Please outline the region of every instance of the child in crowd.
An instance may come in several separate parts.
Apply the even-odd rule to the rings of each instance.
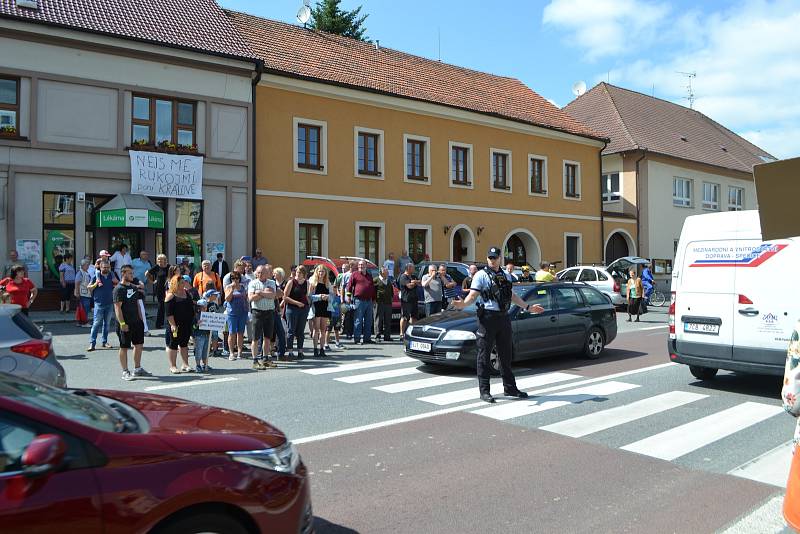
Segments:
[[[207,311],[209,302],[205,299],[201,299],[196,302],[196,319],[194,323],[193,335],[194,339],[194,354],[196,365],[195,369],[197,373],[208,373],[211,368],[207,365],[210,334],[210,330],[200,330],[199,325],[201,313]]]
[[[207,311],[213,313],[223,313],[223,308],[219,301],[219,297],[220,293],[216,290],[215,284],[212,280],[206,283],[204,292],[202,298],[207,301]],[[215,356],[220,356],[219,351],[220,331],[210,331],[210,350],[209,354]]]

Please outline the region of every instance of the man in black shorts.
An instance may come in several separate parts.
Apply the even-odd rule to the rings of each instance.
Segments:
[[[283,296],[272,278],[272,268],[270,264],[258,266],[255,271],[256,278],[248,284],[248,297],[253,318],[253,337],[251,347],[253,358],[253,369],[262,370],[277,366],[271,357],[271,337],[273,333],[275,314],[274,310],[276,297]],[[261,354],[259,349],[264,349]]]
[[[114,309],[118,325],[117,332],[120,343],[119,354],[120,364],[122,368],[122,379],[128,381],[132,380],[138,376],[153,376],[141,367],[141,359],[144,340],[144,322],[138,302],[144,296],[133,282],[133,270],[130,265],[126,265],[121,268],[121,281],[113,290],[113,297]],[[127,353],[133,345],[134,355],[134,373],[129,372]]]
[[[418,315],[418,289],[419,281],[414,273],[415,266],[412,262],[405,265],[405,270],[398,279],[397,283],[400,290],[401,310],[400,332],[401,338],[404,336],[407,326],[415,322]]]

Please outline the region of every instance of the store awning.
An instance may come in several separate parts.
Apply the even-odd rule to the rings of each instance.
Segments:
[[[164,211],[146,196],[129,194],[119,194],[96,211],[96,227],[107,228],[111,227],[124,228],[151,228],[164,229]]]

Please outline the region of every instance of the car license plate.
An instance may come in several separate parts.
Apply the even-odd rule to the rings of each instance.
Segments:
[[[684,331],[687,332],[704,334],[717,335],[719,334],[720,325],[715,324],[701,323],[692,323],[688,322],[684,324]]]
[[[429,343],[420,342],[414,341],[410,341],[410,349],[423,352],[431,352],[431,344]]]

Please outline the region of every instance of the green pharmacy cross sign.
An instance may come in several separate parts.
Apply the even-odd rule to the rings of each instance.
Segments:
[[[128,208],[120,208],[122,209],[98,210],[96,217],[97,226],[103,228],[113,227],[130,228],[151,228],[164,229],[164,216],[163,212],[155,210]]]

